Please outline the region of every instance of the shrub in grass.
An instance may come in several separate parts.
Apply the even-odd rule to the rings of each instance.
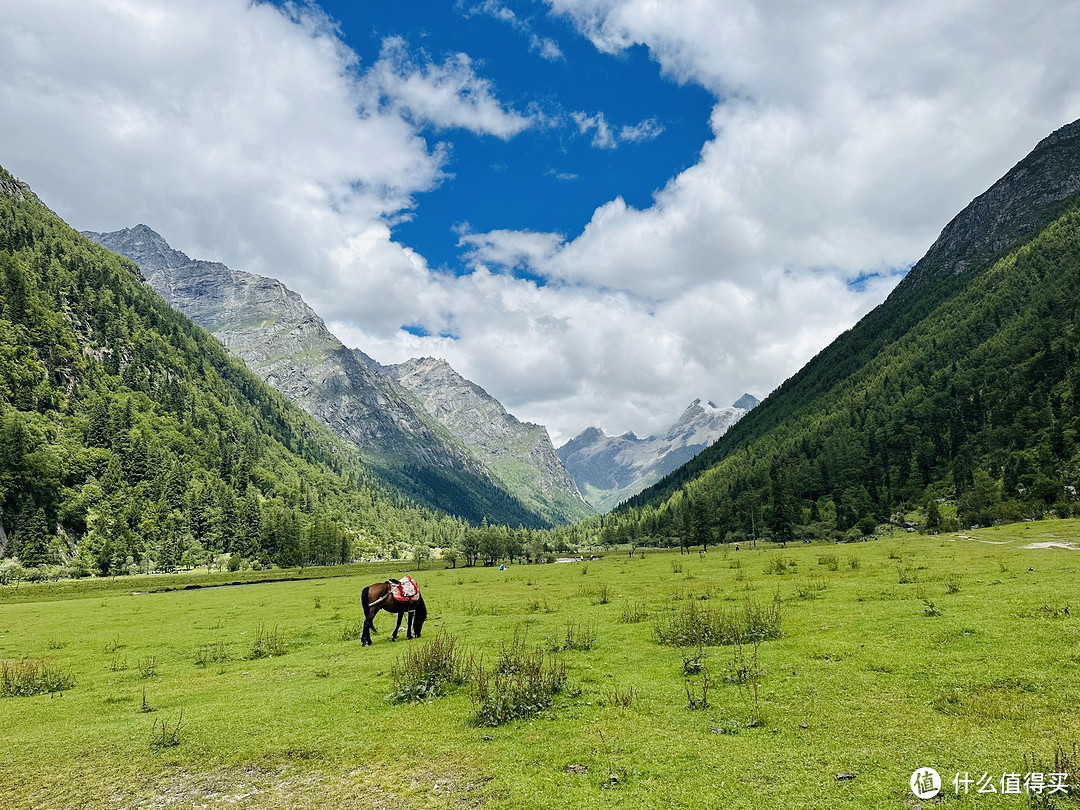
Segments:
[[[249,658],[256,659],[286,655],[288,651],[288,641],[284,632],[275,626],[272,631],[267,631],[261,623],[256,629]]]
[[[899,584],[909,584],[918,582],[918,576],[917,569],[913,566],[898,566],[898,576]]]
[[[701,670],[700,674],[700,678],[695,681],[684,681],[684,686],[688,702],[687,709],[692,710],[705,710],[709,708],[708,699],[708,693],[712,683],[711,677],[707,667]],[[697,696],[700,691],[700,697]]]
[[[796,584],[796,593],[799,598],[804,600],[817,598],[827,587],[826,580],[822,577],[808,577],[806,581]]]
[[[549,707],[555,695],[566,688],[566,668],[556,653],[546,653],[542,647],[528,648],[522,638],[515,636],[514,641],[503,648],[494,667],[486,668],[480,663],[476,668],[472,696],[475,722],[483,726],[496,726],[518,718],[532,716]]]
[[[1024,769],[1021,773],[1044,774],[1046,781],[1043,791],[1028,791],[1028,806],[1034,810],[1057,810],[1077,806],[1076,796],[1068,791],[1052,790],[1050,786],[1051,774],[1066,775],[1058,780],[1064,783],[1072,783],[1068,775],[1073,775],[1080,771],[1080,750],[1075,742],[1069,750],[1059,743],[1054,744],[1053,762],[1037,757],[1034,753],[1024,756]]]
[[[343,628],[342,637],[342,641],[352,641],[361,639],[363,629],[364,621],[358,619],[352,621],[346,622]]]
[[[628,709],[632,706],[634,695],[634,691],[632,686],[628,688],[625,692],[620,690],[617,685],[611,689],[602,705],[605,703],[610,706]]]
[[[454,636],[441,630],[434,639],[419,647],[409,647],[396,659],[390,671],[396,688],[386,698],[391,702],[423,702],[443,696],[453,687],[466,682],[476,668],[473,654],[462,651]]]
[[[181,741],[180,731],[183,723],[183,710],[181,709],[175,726],[167,725],[165,720],[161,720],[155,719],[151,730],[151,745],[154,749],[158,749],[178,746]]]
[[[643,601],[628,602],[623,603],[621,617],[621,623],[637,623],[643,620],[649,616],[648,608]]]
[[[839,557],[834,553],[829,553],[818,556],[818,565],[824,565],[830,571],[838,571],[840,563]]]
[[[578,623],[568,620],[563,644],[557,649],[568,650],[590,650],[595,643],[596,635],[596,630],[594,625],[587,623]]]
[[[751,652],[748,656],[744,649],[744,645],[740,643],[733,644],[733,658],[725,668],[723,679],[728,682],[740,685],[755,683],[762,677],[763,671],[759,663],[759,641],[755,638],[752,642]]]
[[[653,625],[655,636],[662,645],[680,647],[693,647],[703,645],[723,645],[765,640],[779,637],[782,632],[782,618],[778,594],[767,606],[747,596],[740,605],[730,609],[725,606],[703,607],[699,601],[688,601],[676,609],[657,616]]]
[[[139,660],[138,668],[140,676],[144,678],[154,678],[157,674],[157,661],[156,656],[148,656],[147,658]]]
[[[961,575],[954,573],[946,575],[944,582],[945,584],[945,590],[947,594],[954,594],[960,592],[961,588]]]
[[[20,661],[8,661],[0,662],[0,697],[32,696],[39,694],[64,691],[75,685],[74,677],[43,661],[34,659],[27,659]]]
[[[782,556],[777,556],[772,558],[764,570],[764,573],[769,574],[783,575],[788,573],[790,569],[795,567],[794,560],[790,563]]]
[[[195,664],[200,667],[205,668],[211,663],[224,663],[230,661],[231,659],[224,641],[220,640],[216,642],[201,644],[196,651],[195,658]]]

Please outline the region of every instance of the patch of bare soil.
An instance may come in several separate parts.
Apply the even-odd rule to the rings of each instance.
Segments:
[[[461,810],[480,807],[481,803],[474,793],[492,777],[461,772],[387,773],[364,767],[342,772],[299,770],[290,765],[276,767],[229,767],[197,773],[179,771],[161,776],[145,785],[140,795],[118,790],[109,797],[108,807],[126,810],[198,810],[224,808],[239,810],[268,810],[280,808],[292,810],[336,810],[343,808],[362,810]]]

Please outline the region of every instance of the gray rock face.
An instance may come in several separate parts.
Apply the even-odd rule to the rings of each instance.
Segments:
[[[302,298],[277,280],[230,269],[221,263],[193,260],[170,247],[162,237],[144,225],[107,234],[83,233],[88,237],[138,263],[147,281],[169,304],[211,332],[257,374],[340,435],[352,441],[385,477],[427,504],[478,522],[483,516],[501,522],[543,525],[549,523],[515,500],[462,443],[420,407],[413,397],[365,356],[343,346]]]
[[[399,384],[413,394],[427,412],[465,444],[498,481],[521,501],[542,515],[558,522],[581,519],[595,513],[582,497],[553,446],[546,427],[519,421],[481,387],[462,377],[443,359],[421,358],[384,368]]]
[[[598,428],[590,427],[558,449],[558,453],[588,502],[601,512],[608,512],[627,498],[641,491],[691,459],[726,432],[730,427],[758,403],[756,398],[746,393],[730,408],[719,408],[711,402],[694,401],[673,425],[661,434],[642,439],[631,433],[611,438]]]
[[[903,295],[926,281],[983,267],[1036,231],[1049,219],[1048,214],[1080,189],[1080,120],[1061,128],[1045,138],[1021,161],[985,192],[976,198],[948,224],[926,254],[897,287],[896,294]]]

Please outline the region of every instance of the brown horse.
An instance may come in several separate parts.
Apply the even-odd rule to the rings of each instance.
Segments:
[[[393,580],[373,584],[364,588],[361,597],[362,606],[365,617],[361,640],[363,646],[372,645],[371,632],[375,631],[373,620],[381,609],[397,614],[397,624],[390,640],[395,641],[403,620],[407,614],[407,639],[420,638],[422,627],[428,614],[422,595],[416,593],[415,600],[401,601],[394,598],[391,592],[393,586],[397,583]]]

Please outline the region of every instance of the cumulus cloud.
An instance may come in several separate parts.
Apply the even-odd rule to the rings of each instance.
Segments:
[[[501,230],[478,234],[464,232],[460,235],[458,246],[466,248],[465,258],[472,267],[491,266],[512,269],[525,266],[535,267],[540,266],[552,257],[565,239],[560,234],[523,231]]]
[[[508,138],[546,124],[532,108],[523,113],[500,101],[497,87],[469,54],[433,58],[400,39],[387,39],[376,62],[362,64],[316,7],[227,0],[0,0],[0,163],[26,181],[76,227],[105,231],[145,221],[187,254],[278,277],[305,296],[343,339],[386,363],[424,354],[441,355],[522,417],[547,424],[559,441],[592,424],[645,434],[670,422],[696,396],[730,403],[746,390],[762,397],[885,296],[903,269],[919,258],[948,219],[1056,127],[1080,116],[1080,53],[1071,38],[1080,23],[1080,6],[1064,2],[823,0],[812,5],[728,0],[545,0],[606,54],[645,44],[665,76],[706,87],[717,99],[697,164],[671,178],[645,209],[616,198],[600,206],[571,238],[535,230],[458,233],[467,275],[433,272],[424,257],[391,237],[395,221],[423,214],[422,195],[444,181],[450,148],[426,135]],[[572,125],[599,146],[657,137],[661,123],[614,124],[599,112],[581,112]],[[429,337],[406,333],[401,324],[421,324]],[[483,13],[499,15],[506,5],[491,2]]]
[[[513,110],[505,108],[495,97],[491,81],[477,75],[470,57],[463,53],[453,54],[441,64],[436,64],[426,57],[422,63],[418,63],[401,37],[391,37],[384,40],[380,57],[372,69],[365,74],[360,86],[371,90],[386,107],[404,113],[415,121],[442,129],[458,127],[480,134],[490,134],[507,140],[530,126],[530,119]]]

